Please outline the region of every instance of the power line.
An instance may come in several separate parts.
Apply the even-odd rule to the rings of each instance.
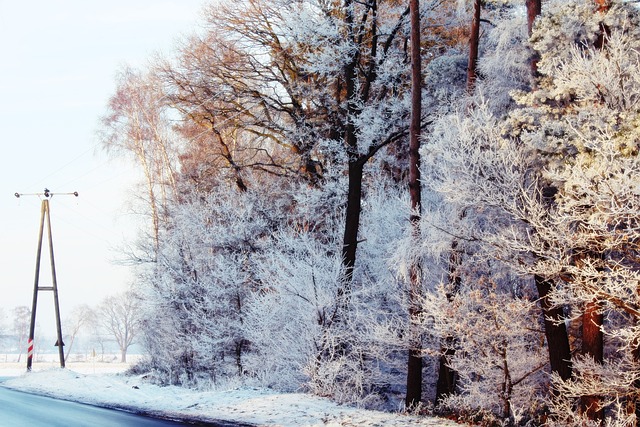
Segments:
[[[46,180],[64,170],[77,161],[85,156],[90,152],[95,150],[101,142],[97,142],[97,143],[69,161],[53,171],[48,174],[39,180],[38,180],[36,184],[26,187],[31,188]]]

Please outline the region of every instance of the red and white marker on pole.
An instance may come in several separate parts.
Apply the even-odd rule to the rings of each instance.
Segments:
[[[28,355],[27,353],[28,359],[32,359],[34,350],[34,344],[32,339],[29,339],[28,342]]]

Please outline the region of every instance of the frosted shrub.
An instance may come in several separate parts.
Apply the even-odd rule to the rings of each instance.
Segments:
[[[219,378],[242,375],[245,369],[243,357],[250,350],[243,326],[246,302],[254,290],[254,258],[260,254],[273,223],[279,222],[278,198],[274,193],[230,192],[215,191],[205,196],[195,195],[189,203],[185,200],[172,211],[172,224],[163,232],[157,263],[144,274],[145,287],[141,290],[148,304],[148,320],[145,324],[147,342],[152,364],[157,371],[163,373],[167,382],[193,385],[206,381],[215,381]],[[267,205],[267,195],[275,196]]]
[[[399,336],[406,319],[397,319],[397,313],[403,311],[400,302],[402,291],[388,266],[387,259],[402,230],[401,219],[406,211],[395,197],[387,197],[394,190],[386,185],[380,176],[373,181],[377,185],[364,201],[366,208],[361,232],[368,237],[361,247],[362,261],[346,296],[342,291],[343,266],[340,259],[338,225],[342,219],[335,216],[312,217],[307,226],[316,223],[320,228],[288,228],[273,236],[270,250],[260,257],[258,278],[262,289],[254,294],[247,309],[245,327],[253,350],[247,361],[247,370],[264,385],[286,390],[305,390],[343,402],[349,402],[370,407],[396,407],[403,380],[404,347]],[[303,212],[309,212],[309,206],[300,206]]]
[[[257,278],[261,284],[261,289],[253,295],[248,304],[244,328],[254,350],[247,365],[247,370],[266,386],[292,391],[302,389],[308,378],[304,372],[307,365],[316,358],[324,329],[330,324],[335,313],[335,299],[341,272],[341,263],[335,252],[336,245],[333,239],[330,244],[314,241],[308,233],[297,236],[287,233],[280,233],[274,237],[272,249],[260,259]]]
[[[472,419],[479,416],[485,421],[495,419],[517,423],[521,413],[533,414],[541,407],[546,363],[542,336],[535,326],[538,322],[539,315],[534,302],[524,297],[518,297],[500,290],[496,285],[485,281],[481,281],[471,286],[465,286],[452,295],[450,287],[442,285],[434,292],[426,295],[423,304],[423,327],[437,335],[446,346],[441,350],[447,354],[448,364],[456,373],[458,380],[458,393],[450,396],[442,402],[442,407]]]

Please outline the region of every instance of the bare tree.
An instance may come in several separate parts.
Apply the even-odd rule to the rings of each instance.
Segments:
[[[76,338],[81,329],[90,324],[95,314],[94,310],[85,303],[74,308],[69,318],[65,320],[65,325],[67,325],[67,336],[68,348],[65,357],[65,361],[67,361]]]
[[[92,347],[92,352],[95,358],[99,353],[100,360],[104,362],[105,348],[107,344],[110,339],[108,334],[101,326],[101,318],[100,320],[99,315],[96,311],[91,317],[87,325],[86,325],[89,330],[90,340]]]
[[[108,297],[104,300],[100,307],[99,312],[100,321],[103,328],[116,340],[121,352],[121,362],[125,364],[127,351],[137,336],[140,308],[138,299],[131,291],[120,294]]]
[[[19,349],[18,358],[17,362],[21,362],[20,361],[23,351],[26,347],[26,340],[28,335],[31,315],[31,310],[26,306],[18,306],[13,309],[13,331],[14,335],[17,339],[18,349]]]

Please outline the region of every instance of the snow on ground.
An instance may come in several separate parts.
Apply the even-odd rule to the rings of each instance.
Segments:
[[[246,388],[231,388],[226,390],[204,391],[191,390],[178,387],[161,387],[151,384],[141,376],[128,376],[113,372],[124,367],[119,364],[95,364],[85,363],[69,365],[64,369],[52,367],[40,367],[27,374],[23,368],[0,367],[0,376],[17,375],[5,381],[3,385],[9,388],[95,405],[146,413],[174,419],[197,419],[203,421],[223,420],[249,423],[261,426],[352,426],[375,427],[382,426],[397,427],[406,426],[451,427],[460,425],[450,421],[436,418],[411,416],[364,410],[336,404],[327,399],[305,394],[283,394],[265,390]]]

